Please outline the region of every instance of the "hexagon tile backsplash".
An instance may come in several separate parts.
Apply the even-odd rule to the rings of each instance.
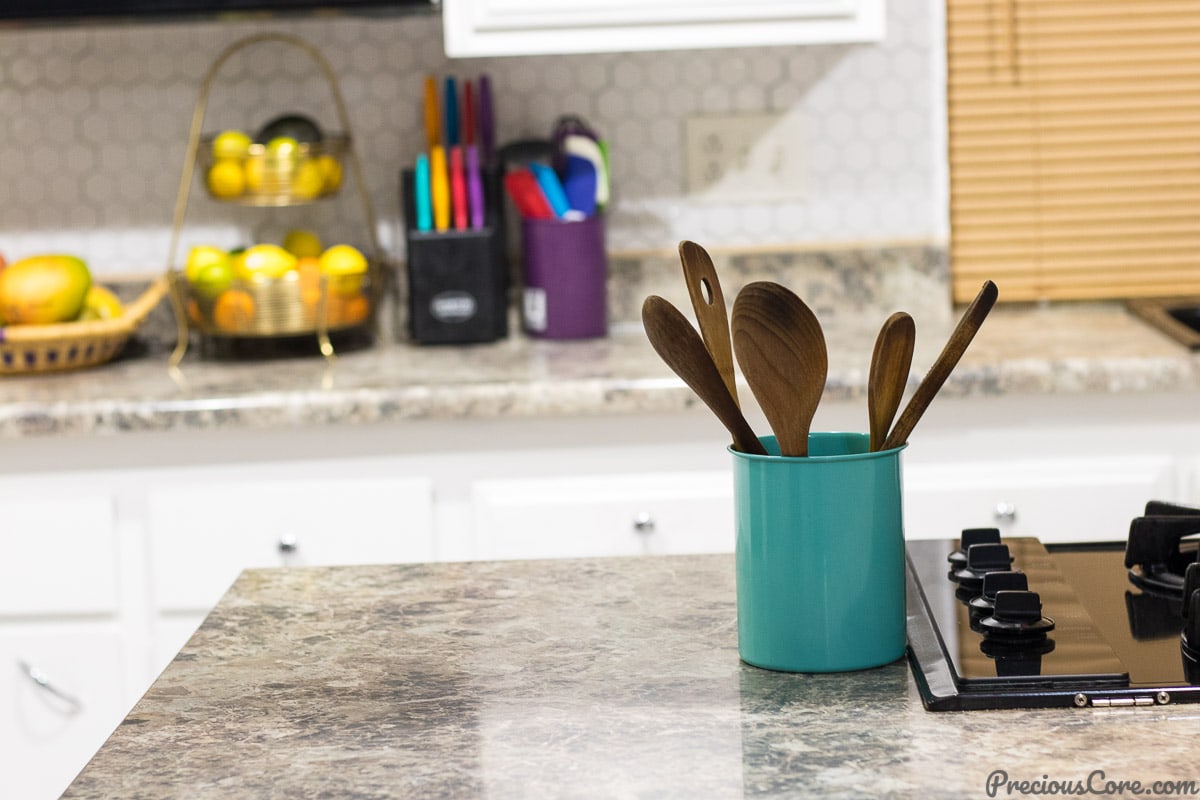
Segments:
[[[935,0],[897,0],[889,4],[886,41],[876,44],[450,60],[443,55],[441,21],[436,14],[372,18],[286,18],[262,21],[13,29],[0,31],[0,251],[10,259],[50,250],[78,253],[101,275],[143,275],[167,266],[189,128],[204,77],[223,48],[251,33],[274,31],[295,34],[315,44],[338,75],[385,251],[403,260],[404,246],[399,221],[399,173],[422,147],[421,97],[423,75],[493,76],[500,141],[546,136],[560,113],[580,114],[609,139],[615,196],[608,222],[609,248],[615,252],[671,249],[684,237],[716,249],[944,239],[940,13]],[[768,202],[699,202],[685,193],[684,128],[689,115],[737,113],[797,113],[805,116],[807,188],[804,199]],[[304,111],[339,129],[328,85],[311,59],[298,49],[270,43],[239,52],[214,75],[204,130],[238,127],[252,130],[279,112]],[[195,241],[271,236],[284,227],[312,224],[331,238],[364,240],[362,204],[353,190],[309,208],[252,213],[211,203],[192,187],[179,249]]]

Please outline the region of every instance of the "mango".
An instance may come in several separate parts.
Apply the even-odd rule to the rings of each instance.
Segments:
[[[79,316],[91,285],[90,272],[85,262],[73,255],[49,254],[29,257],[9,264],[0,274],[0,316],[9,324],[48,324],[73,320]]]
[[[94,283],[88,291],[85,297],[84,306],[77,319],[83,321],[107,320],[119,317],[124,313],[123,305],[119,299],[110,289]]]

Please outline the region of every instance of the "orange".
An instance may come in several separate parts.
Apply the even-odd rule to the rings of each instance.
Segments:
[[[238,289],[229,289],[222,293],[217,299],[213,309],[213,322],[220,329],[231,332],[236,332],[249,329],[253,321],[255,310],[253,298],[246,291]]]
[[[202,324],[204,320],[203,319],[201,310],[196,300],[194,299],[188,299],[186,306],[187,316],[189,320],[198,325]]]
[[[301,301],[307,307],[315,308],[319,304],[321,293],[321,281],[322,277],[318,259],[314,256],[297,259],[296,269],[298,273],[298,282]]]
[[[340,327],[356,325],[367,319],[370,311],[370,304],[365,296],[347,296],[331,293],[327,299],[326,318],[327,324],[331,327]]]

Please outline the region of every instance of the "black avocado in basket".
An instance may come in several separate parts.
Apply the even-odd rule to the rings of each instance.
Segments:
[[[278,137],[290,137],[301,143],[317,143],[322,141],[323,134],[318,124],[312,118],[299,114],[287,114],[273,119],[264,125],[255,136],[255,142],[266,143]]]

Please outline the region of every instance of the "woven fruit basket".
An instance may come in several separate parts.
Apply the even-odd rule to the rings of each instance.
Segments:
[[[20,325],[0,327],[0,375],[13,375],[63,371],[95,366],[106,362],[118,355],[149,313],[164,297],[168,288],[168,278],[162,275],[137,298],[126,305],[122,315],[111,319],[40,325]]]

